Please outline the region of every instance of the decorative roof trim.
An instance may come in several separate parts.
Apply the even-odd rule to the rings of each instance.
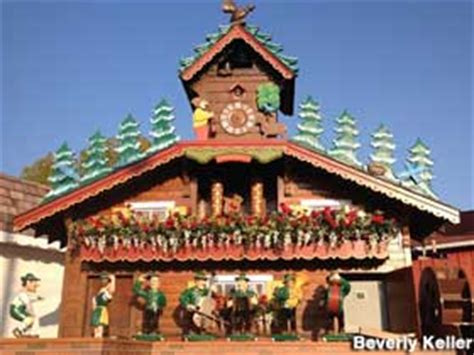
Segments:
[[[168,162],[182,155],[183,151],[176,145],[171,147],[125,167],[87,185],[78,188],[67,194],[50,201],[43,203],[28,211],[15,217],[14,222],[14,231],[20,231],[36,223],[57,213],[65,210],[72,206],[84,201],[131,179]]]
[[[288,142],[285,154],[307,162],[314,166],[321,168],[332,174],[337,175],[346,180],[352,181],[361,186],[368,188],[373,191],[383,194],[390,198],[398,200],[407,205],[413,206],[420,210],[430,213],[439,218],[443,218],[455,224],[460,223],[460,214],[458,210],[450,206],[438,201],[384,179],[373,176],[364,171],[335,160],[329,157],[302,147],[294,143]]]
[[[187,81],[191,80],[196,74],[229,44],[236,39],[242,39],[269,63],[271,64],[273,68],[281,74],[285,79],[290,80],[295,77],[295,73],[275,55],[270,51],[241,25],[235,25],[224,35],[206,52],[182,72],[181,75],[182,80]]]
[[[375,177],[362,170],[345,164],[315,151],[310,150],[294,143],[282,140],[276,139],[272,140],[266,140],[242,142],[222,141],[193,141],[181,142],[125,167],[89,184],[79,188],[65,195],[40,205],[14,218],[14,229],[17,231],[25,229],[39,222],[103,192],[179,157],[187,156],[188,151],[193,151],[197,149],[216,150],[217,157],[220,149],[223,154],[229,154],[233,149],[237,152],[247,149],[263,148],[273,151],[283,150],[284,154],[305,162],[330,173],[386,196],[455,224],[460,222],[460,214],[457,209],[438,201],[381,178]]]

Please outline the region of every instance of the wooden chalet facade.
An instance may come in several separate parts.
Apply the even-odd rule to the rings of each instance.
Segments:
[[[257,289],[263,293],[286,272],[293,271],[305,280],[303,287],[304,301],[297,310],[299,332],[315,338],[326,325],[317,305],[321,296],[319,292],[329,271],[339,269],[353,284],[353,294],[346,304],[347,328],[357,332],[361,327],[398,332],[413,332],[416,326],[416,308],[411,269],[410,239],[420,240],[446,222],[458,223],[459,215],[456,209],[384,178],[378,177],[286,139],[286,128],[278,121],[277,112],[263,112],[257,104],[259,85],[271,83],[279,88],[279,111],[288,115],[293,113],[296,74],[295,59],[279,55],[280,51],[269,47],[265,37],[253,27],[236,24],[220,31],[198,50],[198,56],[184,62],[180,76],[190,101],[197,97],[205,97],[214,113],[208,139],[179,142],[48,201],[14,219],[16,231],[33,227],[38,235],[47,234],[51,241],[59,240],[68,247],[61,310],[60,337],[86,337],[91,335],[90,320],[91,300],[99,286],[99,272],[104,271],[114,273],[117,279],[116,292],[110,307],[110,335],[129,338],[140,329],[142,312],[132,293],[132,286],[140,272],[159,271],[163,291],[169,300],[161,321],[161,332],[168,337],[180,335],[179,296],[197,269],[217,275],[225,292],[226,276],[246,272]]]

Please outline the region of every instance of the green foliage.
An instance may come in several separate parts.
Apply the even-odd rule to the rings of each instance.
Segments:
[[[49,185],[48,178],[51,173],[52,164],[53,164],[54,157],[52,153],[48,153],[47,155],[40,158],[35,161],[31,164],[24,167],[22,170],[20,177],[25,180],[34,182],[39,183],[45,185]]]
[[[30,181],[42,184],[48,186],[50,185],[48,178],[51,173],[52,166],[54,158],[53,153],[48,153],[48,154],[36,160],[22,169],[21,178]],[[116,138],[113,137],[107,138],[105,144],[107,148],[106,150],[107,166],[112,168],[116,164],[118,155],[115,149],[117,142]],[[79,163],[76,165],[81,175],[85,173],[83,165],[87,158],[87,150],[85,149],[79,153]],[[141,152],[145,152],[150,148],[151,143],[144,135],[139,136],[140,150]]]
[[[259,85],[257,89],[257,105],[260,111],[267,113],[273,113],[277,112],[280,106],[280,88],[276,84],[272,83],[265,83]]]

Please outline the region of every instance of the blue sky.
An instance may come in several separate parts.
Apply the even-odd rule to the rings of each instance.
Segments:
[[[473,186],[472,41],[472,3],[451,1],[303,1],[256,1],[257,8],[249,21],[272,34],[275,41],[284,45],[285,53],[299,58],[301,70],[296,83],[296,102],[310,94],[321,102],[326,131],[324,137],[327,147],[333,139],[333,119],[345,108],[357,118],[361,134],[360,158],[366,162],[369,152],[369,135],[382,121],[393,131],[397,145],[397,170],[401,169],[408,149],[419,136],[431,147],[435,166],[434,187],[444,201],[463,209],[474,208]],[[22,167],[56,148],[66,140],[75,151],[84,148],[89,135],[99,128],[107,136],[115,135],[120,121],[129,111],[137,117],[144,132],[148,132],[151,107],[165,96],[176,108],[176,126],[183,139],[191,138],[191,112],[177,74],[179,58],[192,54],[192,47],[204,41],[206,35],[228,20],[220,11],[220,1],[145,1],[92,1],[38,1],[30,2],[8,1],[2,3],[2,156],[1,171],[18,176]],[[293,130],[298,119],[284,117],[283,121]]]

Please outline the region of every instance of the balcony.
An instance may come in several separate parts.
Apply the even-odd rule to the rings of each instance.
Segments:
[[[199,219],[194,216],[184,216],[176,213],[161,220],[137,213],[118,213],[75,221],[68,226],[73,249],[83,260],[95,262],[106,261],[173,261],[200,260],[198,261],[244,260],[341,259],[364,259],[369,258],[384,259],[388,257],[387,246],[391,239],[400,233],[399,224],[393,219],[388,219],[380,212],[368,213],[361,210],[346,207],[338,209],[327,208],[323,210],[307,213],[293,210],[287,206],[281,204],[279,212],[274,212],[264,216],[246,216],[239,214],[232,214]]]

